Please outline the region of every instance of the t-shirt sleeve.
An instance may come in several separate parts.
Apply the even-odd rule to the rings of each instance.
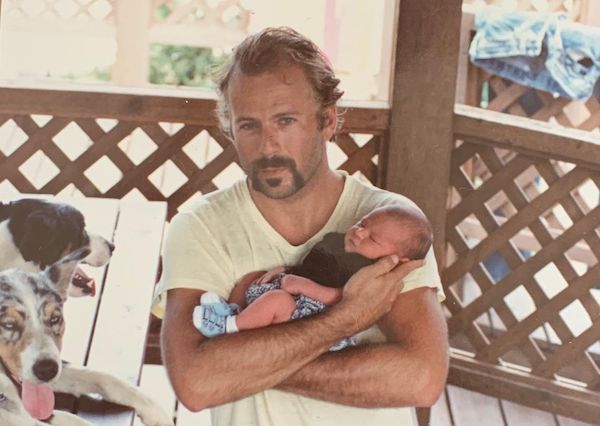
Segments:
[[[436,288],[437,292],[437,297],[440,302],[445,299],[445,295],[443,289],[433,248],[430,249],[425,258],[423,266],[413,271],[404,278],[404,286],[402,292],[406,292],[421,287],[427,287]]]
[[[187,212],[176,215],[169,225],[163,251],[163,265],[162,276],[157,286],[152,313],[162,318],[165,310],[167,290],[181,288],[195,289],[215,292],[226,299],[234,284],[232,274],[231,262],[218,242],[217,236],[192,212]]]

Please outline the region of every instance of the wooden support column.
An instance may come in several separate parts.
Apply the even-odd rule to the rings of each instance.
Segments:
[[[580,22],[589,25],[596,26],[600,26],[600,3],[596,0],[582,0],[581,9],[581,15]]]
[[[419,204],[430,220],[434,229],[435,249],[438,262],[442,265],[445,236],[444,232],[448,193],[451,151],[453,144],[452,127],[461,22],[461,0],[401,0],[398,20],[390,122],[390,140],[387,159],[385,188],[403,194]]]
[[[119,85],[138,86],[147,84],[149,61],[149,47],[148,36],[151,14],[151,1],[145,0],[117,0],[115,5],[116,11],[116,32],[117,52],[116,59],[112,75],[112,82]]]

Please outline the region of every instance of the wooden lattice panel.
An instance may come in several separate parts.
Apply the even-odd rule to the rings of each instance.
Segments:
[[[7,19],[36,18],[54,20],[62,20],[81,21],[85,22],[92,21],[112,21],[114,18],[114,10],[117,0],[5,0],[2,2],[5,9],[3,10]]]
[[[508,5],[518,10],[529,11],[552,12],[562,12],[567,14],[569,18],[576,21],[579,20],[583,4],[585,0],[516,0],[513,2],[508,2],[505,0],[463,0],[463,3],[468,4],[479,4],[483,2],[488,5],[501,6]]]
[[[149,200],[168,200],[170,218],[188,200],[229,184],[244,175],[238,165],[234,146],[218,130],[214,113],[214,101],[202,100],[197,102],[199,110],[196,117],[193,109],[185,109],[191,121],[175,122],[172,118],[178,105],[190,105],[186,99],[177,99],[69,92],[26,91],[23,100],[30,99],[37,103],[47,97],[49,110],[56,110],[54,114],[34,115],[0,110],[0,191],[52,194],[67,192],[88,196],[114,198],[143,197]],[[365,110],[365,114],[346,115],[347,130],[337,136],[337,143],[328,145],[332,165],[361,176],[375,184],[381,183],[377,162],[382,140],[382,130],[376,130],[372,133],[351,133],[352,127],[360,131],[364,116],[370,115],[373,110]],[[8,91],[10,98],[20,103],[19,90]],[[151,110],[147,115],[136,114],[144,105]]]
[[[153,7],[155,11],[160,9],[166,12],[161,14],[156,13],[153,19],[157,22],[172,24],[192,24],[209,26],[246,28],[248,24],[250,16],[250,11],[245,8],[239,0],[189,0],[185,1],[175,0],[154,0]]]
[[[592,95],[586,102],[574,101],[564,97],[555,97],[549,93],[537,90],[518,84],[510,82],[497,76],[493,76],[483,73],[490,87],[490,100],[487,109],[508,113],[514,115],[523,116],[544,121],[555,121],[564,126],[590,131],[600,130],[600,101]]]
[[[448,265],[443,274],[448,299],[446,305],[451,314],[448,324],[453,345],[472,352],[479,361],[492,364],[513,365],[536,376],[565,381],[596,391],[600,390],[600,271],[599,204],[600,172],[574,164],[545,157],[527,156],[514,151],[500,149],[473,141],[459,142],[453,153],[451,174],[452,206],[448,213],[446,233],[450,256]]]

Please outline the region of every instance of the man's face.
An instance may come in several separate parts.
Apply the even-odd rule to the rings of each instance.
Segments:
[[[273,199],[283,199],[296,194],[322,167],[326,167],[325,143],[332,135],[335,128],[335,110],[332,106],[324,111],[323,127],[319,122],[320,110],[311,86],[302,69],[294,65],[284,65],[273,71],[251,76],[245,75],[238,71],[234,72],[229,85],[228,92],[230,107],[232,135],[238,154],[241,166],[248,176],[253,189]]]

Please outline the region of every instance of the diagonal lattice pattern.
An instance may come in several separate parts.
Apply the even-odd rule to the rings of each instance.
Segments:
[[[169,217],[173,216],[183,204],[198,196],[215,190],[242,176],[233,145],[221,133],[215,125],[203,126],[191,123],[139,122],[103,119],[29,115],[0,115],[0,188],[10,188],[13,192],[55,194],[67,191],[87,196],[116,198],[141,197],[151,200],[167,200],[169,204]],[[382,136],[369,134],[355,134],[347,132],[337,136],[337,144],[329,146],[330,156],[339,168],[358,175],[375,184],[380,183],[377,162]]]
[[[453,345],[471,351],[479,361],[517,365],[538,376],[571,381],[597,391],[600,383],[600,285],[599,273],[600,239],[599,173],[576,165],[547,158],[532,157],[505,150],[500,150],[476,141],[458,141],[452,157],[451,174],[452,208],[448,211],[446,233],[450,255],[444,278],[448,298],[446,305],[451,314],[448,323]]]
[[[47,20],[70,20],[83,22],[98,21],[110,21],[114,20],[114,11],[117,0],[48,0],[44,1],[36,0],[6,0],[6,7],[5,12],[8,18],[39,18]]]
[[[518,0],[512,3],[501,0],[483,0],[484,4],[498,6],[502,7],[508,4],[518,10],[546,12],[555,12],[566,13],[571,20],[579,21],[583,2],[582,0]],[[481,3],[481,0],[463,0],[463,2],[468,4]]]
[[[491,76],[480,70],[474,72],[482,73],[490,88],[490,100],[487,109],[544,121],[554,121],[566,127],[577,128],[588,131],[600,131],[600,101],[593,96],[585,102],[573,101],[563,97],[555,98],[552,94],[532,89],[503,79],[497,76]]]
[[[156,22],[172,24],[190,24],[210,26],[212,25],[242,28],[246,28],[250,18],[251,12],[245,8],[239,0],[188,0],[184,1],[176,0],[154,0],[153,8],[156,12],[154,18]]]

